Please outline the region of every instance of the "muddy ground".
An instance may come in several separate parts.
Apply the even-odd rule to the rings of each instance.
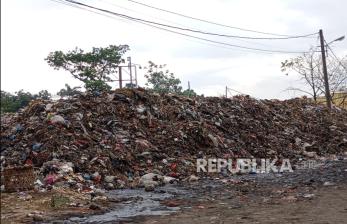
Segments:
[[[193,224],[198,223],[292,223],[313,223],[317,224],[338,223],[347,223],[347,161],[339,162],[329,163],[315,170],[307,170],[297,171],[296,173],[279,176],[273,176],[249,178],[246,182],[234,185],[224,185],[220,188],[211,190],[208,197],[207,190],[205,196],[195,201],[191,208],[182,209],[182,211],[169,216],[151,217],[138,217],[130,223],[142,223],[147,224],[154,223],[158,224],[183,223]]]
[[[332,188],[322,189],[315,191],[315,198],[311,200],[299,200],[295,201],[283,199],[274,203],[253,203],[236,208],[226,200],[222,200],[212,204],[203,204],[203,209],[195,208],[165,217],[141,217],[130,223],[158,224],[183,223],[191,224],[200,223],[271,223],[275,224],[280,223],[312,223],[316,224],[339,223],[347,223],[347,189],[345,186],[340,188]]]
[[[13,193],[1,193],[1,224],[12,223],[27,223],[38,222],[50,219],[61,219],[64,217],[68,217],[80,215],[90,215],[99,211],[92,210],[87,206],[90,200],[89,195],[79,193],[64,189],[66,190],[54,190],[46,192],[38,192],[32,191]]]
[[[53,208],[43,202],[48,203],[54,193],[50,192],[43,194],[32,194],[32,198],[25,200],[16,193],[8,194],[2,194],[1,211],[1,223],[33,223],[33,217],[27,215],[34,212],[39,213],[41,218],[36,223],[159,223],[244,223],[346,223],[347,217],[347,160],[321,162],[314,167],[296,170],[292,173],[276,174],[255,174],[202,179],[192,183],[181,183],[174,185],[168,185],[158,188],[153,192],[146,192],[142,189],[129,189],[112,191],[107,193],[108,201],[100,204],[101,210],[95,210],[89,209],[90,202],[87,195],[82,196],[70,195],[73,200],[68,203],[66,207]],[[75,206],[78,201],[82,206]],[[32,200],[36,197],[41,200]]]

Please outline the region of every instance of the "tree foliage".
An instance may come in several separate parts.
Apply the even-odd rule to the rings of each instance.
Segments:
[[[173,73],[169,72],[169,70],[165,69],[166,65],[158,65],[152,62],[153,61],[148,61],[149,64],[147,68],[147,73],[145,74],[145,78],[147,78],[147,82],[145,85],[150,88],[154,91],[160,93],[181,93],[182,89],[180,85],[181,81],[177,78],[175,77]]]
[[[1,91],[1,113],[6,112],[13,112],[17,111],[20,107],[20,102],[17,100],[16,99],[14,95],[10,93],[3,91]]]
[[[61,97],[69,97],[73,96],[77,94],[79,94],[82,92],[78,89],[80,89],[80,87],[75,87],[71,88],[70,85],[66,84],[65,83],[65,88],[61,89],[57,94],[58,95]]]
[[[295,58],[292,58],[281,63],[281,70],[287,73],[293,71],[299,74],[302,80],[310,87],[311,91],[309,93],[308,91],[293,87],[290,88],[290,90],[295,90],[303,92],[308,94],[312,96],[315,101],[316,101],[318,97],[325,94],[324,79],[322,69],[322,60],[320,55],[315,52],[314,47],[311,51],[300,56]],[[345,87],[347,80],[347,72],[345,68],[347,64],[346,59],[342,59],[342,67],[340,62],[332,59],[331,57],[327,57],[327,62],[328,78],[332,95],[332,98],[335,92],[339,91]]]
[[[126,45],[120,45],[118,46],[112,45],[104,48],[93,48],[91,52],[84,52],[81,48],[76,48],[73,50],[66,53],[59,51],[51,52],[46,59],[47,63],[56,70],[63,69],[70,72],[73,77],[83,82],[86,89],[92,91],[99,91],[108,90],[112,88],[106,83],[111,81],[110,74],[117,72],[118,65],[125,60],[122,59],[122,57],[125,52],[129,50],[129,47]]]
[[[192,97],[197,96],[197,95],[193,89],[188,89],[184,90],[181,94],[185,96]]]
[[[46,100],[51,98],[51,94],[46,90],[42,90],[37,94],[32,94],[29,92],[25,92],[24,90],[20,90],[14,94],[9,93],[5,91],[1,91],[1,112],[15,112],[29,104],[29,102],[35,99],[44,99]]]
[[[180,79],[176,78],[173,73],[166,69],[166,65],[158,65],[151,61],[147,62],[149,63],[148,67],[146,67],[147,71],[145,75],[145,78],[147,78],[146,86],[147,88],[152,90],[153,91],[161,94],[166,93],[164,94],[171,93],[178,94],[188,96],[195,96],[196,94],[193,89],[188,90],[184,90],[182,93],[182,86],[180,86],[181,82]]]
[[[51,99],[52,95],[46,90],[42,90],[36,95],[34,95],[34,98],[38,98],[46,100]]]

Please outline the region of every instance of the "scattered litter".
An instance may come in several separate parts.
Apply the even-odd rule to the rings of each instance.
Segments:
[[[322,105],[317,105],[304,98],[298,98],[284,101],[274,100],[259,100],[246,96],[236,96],[232,98],[200,97],[189,98],[182,96],[156,94],[140,89],[121,89],[108,93],[87,93],[56,101],[50,100],[34,100],[23,110],[13,115],[7,115],[1,125],[1,167],[5,168],[28,165],[38,168],[38,176],[33,178],[29,188],[37,187],[41,188],[56,185],[69,187],[82,192],[91,192],[99,188],[145,187],[149,191],[154,187],[180,180],[196,181],[196,158],[225,158],[225,154],[232,158],[287,158],[294,162],[304,158],[314,158],[332,154],[342,154],[347,145],[346,135],[347,131],[347,111],[334,109],[330,112]]]

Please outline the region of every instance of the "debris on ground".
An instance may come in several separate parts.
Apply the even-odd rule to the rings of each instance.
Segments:
[[[56,187],[67,187],[82,192],[92,192],[99,188],[111,189],[142,186],[149,191],[159,185],[185,179],[196,182],[196,159],[205,157],[234,158],[288,158],[294,161],[304,158],[316,158],[333,154],[340,155],[347,151],[347,111],[335,107],[330,111],[322,105],[315,104],[305,98],[298,98],[284,101],[274,100],[259,100],[246,96],[236,96],[232,98],[204,97],[191,98],[174,95],[161,95],[140,89],[121,89],[115,91],[100,93],[85,93],[66,99],[54,100],[37,100],[21,111],[11,116],[7,115],[2,118],[1,129],[1,168],[20,167],[26,165],[35,167],[36,173],[35,188],[42,191]]]
[[[85,214],[93,214],[97,212],[89,208],[93,202],[90,202],[90,197],[89,193],[79,193],[70,189],[58,187],[50,191],[40,192],[33,190],[23,192],[3,193],[1,195],[1,223],[28,223],[39,222],[62,217]]]

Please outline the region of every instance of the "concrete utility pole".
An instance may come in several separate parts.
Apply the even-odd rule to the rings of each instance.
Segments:
[[[190,97],[190,81],[188,81],[188,97]]]
[[[132,73],[132,69],[131,58],[130,55],[127,59],[127,60],[129,63],[128,64],[130,75],[130,82],[131,88],[133,88],[133,84]]]
[[[319,30],[320,42],[321,48],[322,60],[323,72],[324,76],[325,92],[326,99],[328,108],[331,109],[332,105],[331,104],[331,97],[329,85],[328,75],[326,62],[325,45],[324,41],[323,30],[321,29]]]
[[[138,87],[137,76],[137,69],[136,64],[134,64],[135,72],[135,87],[137,88]]]
[[[225,94],[226,99],[228,96],[228,87],[226,85]]]
[[[121,66],[117,67],[119,68],[119,88],[122,88],[122,67]]]

